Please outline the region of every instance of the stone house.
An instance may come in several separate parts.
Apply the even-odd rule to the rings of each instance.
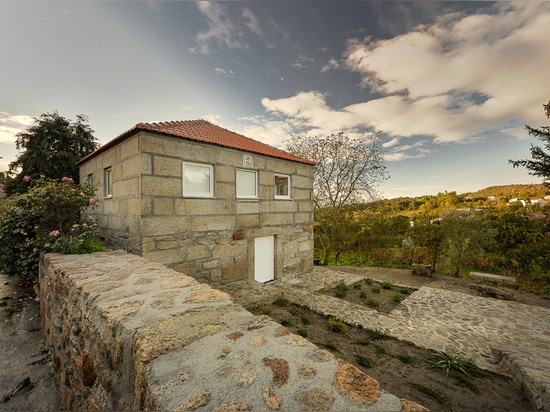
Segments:
[[[78,162],[81,181],[96,187],[99,205],[93,212],[98,221],[107,246],[127,250],[209,283],[223,284],[241,280],[255,280],[260,282],[293,277],[298,273],[310,271],[313,265],[313,199],[312,192],[314,163],[202,120],[159,123],[140,123],[102,146]]]

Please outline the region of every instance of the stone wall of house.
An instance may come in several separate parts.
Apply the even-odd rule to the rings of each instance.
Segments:
[[[201,280],[219,284],[254,278],[254,238],[265,236],[275,236],[275,279],[290,278],[298,273],[311,271],[313,263],[313,203],[312,194],[313,166],[252,154],[253,164],[251,169],[259,171],[259,199],[236,199],[236,168],[243,168],[243,152],[216,146],[142,132],[81,166],[81,180],[92,172],[100,194],[103,190],[101,174],[104,168],[112,164],[113,172],[113,196],[104,200],[97,211],[98,224],[104,226],[107,244],[136,253]],[[214,165],[215,198],[191,198],[182,196],[182,160]],[[274,173],[291,175],[292,196],[287,200],[274,198]]]
[[[397,397],[380,390],[378,382],[351,365],[335,358],[331,353],[316,346],[265,316],[255,316],[233,303],[228,295],[160,264],[122,251],[82,255],[65,255],[53,254],[42,256],[40,268],[40,298],[42,327],[60,389],[63,409],[70,410],[375,410],[402,410],[403,404]]]
[[[132,137],[91,160],[80,167],[80,182],[88,182],[89,175],[93,176],[93,185],[97,190],[96,195],[99,201],[99,206],[90,211],[98,221],[102,231],[101,235],[105,240],[106,245],[139,254],[141,253],[141,216],[143,207],[141,196],[141,170],[147,167],[147,157],[139,154],[139,141],[138,137]],[[113,183],[112,188],[113,196],[107,198],[104,194],[104,168],[111,168]]]

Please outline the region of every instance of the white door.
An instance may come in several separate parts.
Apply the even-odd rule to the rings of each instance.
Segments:
[[[255,238],[254,271],[254,279],[259,282],[264,283],[274,280],[274,236],[267,236],[265,237],[261,237]]]

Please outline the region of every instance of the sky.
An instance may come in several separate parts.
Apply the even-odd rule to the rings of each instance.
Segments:
[[[325,136],[340,132],[361,139],[376,133],[381,142],[389,178],[376,187],[382,198],[429,195],[444,192],[464,193],[495,185],[542,183],[523,168],[513,168],[507,161],[530,158],[530,145],[542,143],[525,131],[525,124],[536,127],[549,124],[542,105],[550,100],[550,2],[525,0],[509,2],[447,1],[346,1],[268,0],[216,2],[169,1],[6,1],[0,3],[0,172],[17,156],[14,136],[30,126],[40,114],[55,112],[75,122],[77,114],[85,114],[99,142],[103,144],[140,122],[205,119],[217,125],[282,149],[290,136]]]

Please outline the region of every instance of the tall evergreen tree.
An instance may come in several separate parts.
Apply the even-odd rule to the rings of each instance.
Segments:
[[[543,147],[531,145],[531,154],[532,160],[508,160],[515,167],[523,166],[529,170],[529,174],[542,177],[545,185],[550,188],[550,126],[541,126],[540,128],[536,128],[526,125],[526,128],[529,134],[538,138],[543,142],[544,150]],[[545,113],[547,118],[550,118],[550,100],[548,103],[543,105]]]
[[[16,146],[18,150],[22,151],[19,155],[9,166],[9,170],[4,176],[3,182],[5,191],[7,195],[26,192],[29,186],[24,180],[39,178],[42,175],[54,179],[59,179],[63,177],[69,177],[78,183],[79,179],[79,170],[75,163],[81,158],[95,150],[98,146],[97,139],[93,136],[93,131],[87,123],[87,117],[83,115],[77,115],[77,121],[73,122],[61,116],[55,111],[51,113],[46,113],[37,118],[35,124],[16,136]]]

